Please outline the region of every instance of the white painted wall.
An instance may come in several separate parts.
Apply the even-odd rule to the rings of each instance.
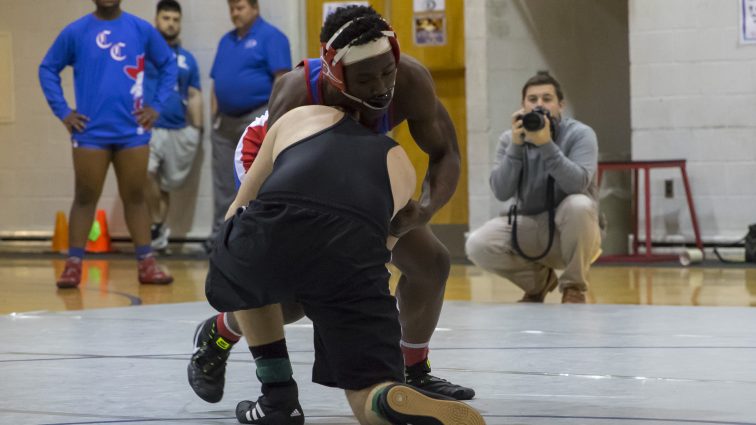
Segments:
[[[756,123],[753,116],[756,105],[756,45],[739,45],[739,0],[630,0],[630,41],[632,112],[632,144],[633,160],[682,158],[688,160],[688,172],[702,233],[705,240],[721,242],[741,238],[746,232],[747,224],[756,222]],[[693,233],[685,204],[680,172],[654,172],[651,179],[652,193],[653,234],[655,239],[680,237],[692,241]],[[675,199],[663,199],[663,181],[666,177],[674,179]]]
[[[73,195],[73,174],[69,138],[64,128],[48,107],[38,83],[37,68],[48,48],[65,25],[93,10],[93,2],[86,0],[0,0],[0,31],[10,31],[13,38],[16,120],[11,123],[0,123],[0,234],[33,234],[48,235],[53,231],[55,211],[62,210],[67,214]],[[194,53],[199,63],[206,106],[209,106],[209,73],[217,44],[223,34],[232,29],[226,0],[180,0],[184,12],[182,38],[184,47]],[[185,188],[175,194],[169,221],[175,236],[205,237],[209,232],[212,211],[209,132],[207,132],[196,167]],[[286,33],[291,43],[293,62],[298,62],[305,54],[304,0],[260,0],[262,16]],[[115,177],[111,170],[99,206],[108,212],[111,233],[118,236],[127,234],[117,190]],[[125,10],[152,22],[156,0],[126,0],[121,4]],[[72,71],[64,70],[64,92],[73,106]]]

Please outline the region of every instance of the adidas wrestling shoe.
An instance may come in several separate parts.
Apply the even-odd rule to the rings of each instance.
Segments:
[[[376,402],[378,409],[382,416],[393,424],[408,425],[485,425],[485,421],[478,411],[465,403],[422,390],[403,384],[392,384],[379,395]]]
[[[236,410],[237,419],[240,423],[245,424],[274,425],[300,425],[304,424],[305,418],[300,405],[298,401],[294,401],[291,405],[285,406],[272,406],[267,403],[265,396],[260,396],[257,401],[243,401],[238,404]]]
[[[298,401],[298,388],[295,381],[291,380],[288,383],[275,385],[269,384],[262,384],[262,395],[255,401],[243,401],[237,404],[236,412],[237,420],[241,423],[246,424],[269,425],[302,425],[306,421],[300,404]]]
[[[473,389],[454,384],[444,379],[431,375],[430,363],[427,359],[419,363],[405,368],[405,379],[407,384],[422,390],[458,400],[470,400],[476,395]]]
[[[189,383],[191,387],[198,396],[209,403],[217,403],[222,399],[224,389],[226,364],[233,344],[219,335],[216,329],[216,315],[201,323],[196,329],[194,337],[194,344],[195,348],[187,369]]]

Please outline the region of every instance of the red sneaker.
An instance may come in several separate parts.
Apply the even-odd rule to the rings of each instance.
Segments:
[[[143,284],[169,284],[173,281],[173,277],[162,269],[158,264],[154,256],[148,256],[148,257],[138,261],[138,268],[139,282]]]
[[[82,273],[82,260],[74,257],[70,257],[66,260],[64,269],[57,281],[56,286],[61,289],[74,288],[80,284]]]

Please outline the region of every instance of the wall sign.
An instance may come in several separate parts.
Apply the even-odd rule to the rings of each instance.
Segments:
[[[743,44],[752,44],[756,43],[756,0],[741,0],[740,27],[740,42]]]
[[[414,13],[413,20],[413,36],[414,44],[420,46],[438,46],[445,45],[447,41],[446,26],[445,0],[413,0],[413,9]]]

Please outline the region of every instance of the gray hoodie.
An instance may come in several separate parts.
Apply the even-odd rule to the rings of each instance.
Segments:
[[[496,162],[490,177],[491,187],[497,199],[505,201],[515,196],[521,169],[523,173],[523,179],[519,196],[518,210],[524,215],[534,215],[547,211],[546,195],[547,179],[549,174],[555,179],[555,200],[557,206],[567,196],[573,194],[585,194],[598,202],[598,190],[595,177],[597,168],[598,154],[597,137],[592,128],[574,119],[563,118],[559,126],[556,142],[550,142],[540,147],[529,143],[518,145],[511,143],[511,130],[504,132],[500,138],[496,156]]]

